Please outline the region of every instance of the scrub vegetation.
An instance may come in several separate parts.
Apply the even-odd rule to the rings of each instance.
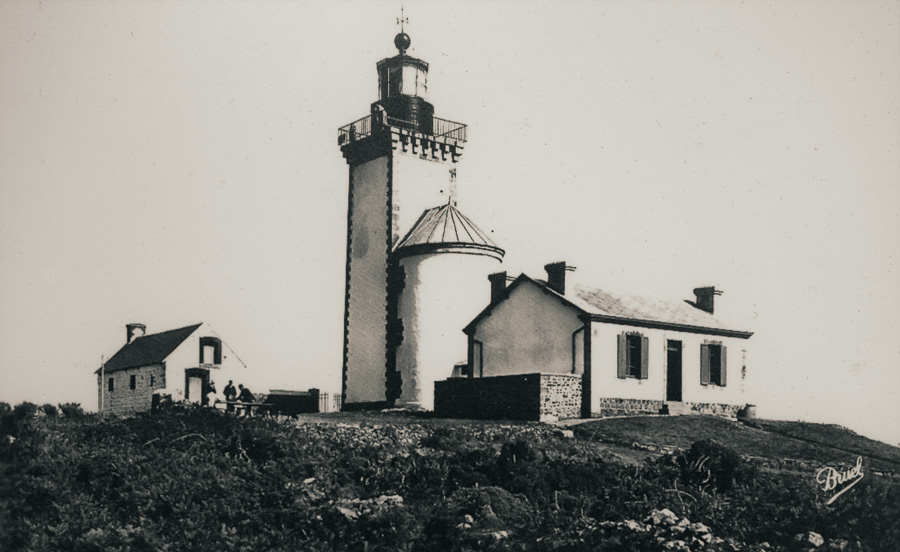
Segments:
[[[76,404],[53,409],[26,404],[11,408],[0,404],[3,437],[0,452],[0,550],[142,551],[382,550],[435,551],[492,550],[524,551],[630,550],[864,550],[900,550],[900,478],[871,472],[830,506],[809,469],[778,469],[790,441],[803,442],[801,461],[823,459],[823,464],[864,446],[876,447],[881,466],[900,471],[895,448],[864,440],[846,430],[780,424],[778,432],[705,417],[600,420],[579,425],[571,431],[548,425],[452,421],[400,413],[318,415],[295,420],[241,418],[209,409],[176,407],[154,416],[107,418],[83,414]],[[840,433],[841,452],[815,441],[820,434],[833,441]],[[776,464],[746,460],[747,454],[760,458],[760,447]],[[867,470],[872,460],[861,450]]]

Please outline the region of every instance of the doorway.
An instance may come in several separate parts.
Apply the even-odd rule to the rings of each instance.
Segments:
[[[666,400],[678,402],[682,401],[682,345],[681,341],[667,340],[667,381]]]
[[[209,391],[209,371],[201,368],[191,368],[185,370],[185,401],[205,405],[207,402],[207,394]]]

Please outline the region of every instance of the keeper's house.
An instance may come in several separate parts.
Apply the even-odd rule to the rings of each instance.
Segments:
[[[577,287],[567,290],[565,262],[546,265],[547,281],[533,279],[523,274],[509,285],[505,272],[491,275],[491,302],[464,330],[468,337],[468,378],[457,378],[437,383],[436,410],[449,414],[532,419],[587,417],[599,415],[645,413],[705,413],[733,416],[746,404],[745,387],[747,342],[753,333],[728,328],[714,317],[714,298],[722,293],[713,287],[695,288],[696,301],[660,301]],[[462,408],[469,412],[453,412]]]
[[[173,400],[206,404],[214,386],[219,399],[223,398],[222,393],[229,380],[247,385],[249,370],[205,322],[194,325],[145,336],[146,327],[142,324],[126,324],[127,343],[97,370],[99,411],[103,413],[126,414],[150,411],[154,395],[168,395]]]

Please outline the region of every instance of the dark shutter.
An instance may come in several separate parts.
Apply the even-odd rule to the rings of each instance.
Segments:
[[[727,351],[724,345],[721,348],[721,352],[720,354],[721,358],[720,377],[719,386],[726,386],[726,379],[727,365],[726,361],[727,357]]]
[[[700,351],[700,383],[707,386],[710,382],[710,358],[709,345],[702,343]]]
[[[618,335],[618,346],[617,353],[618,351],[617,377],[620,379],[626,379],[627,353],[626,335],[623,333]]]
[[[649,338],[641,335],[641,358],[640,379],[648,379],[648,367],[649,345]]]
[[[216,341],[215,345],[214,360],[215,364],[222,364],[222,344],[220,339]]]

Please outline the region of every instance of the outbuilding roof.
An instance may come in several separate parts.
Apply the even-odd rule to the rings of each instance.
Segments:
[[[499,247],[467,217],[460,212],[455,206],[448,202],[444,205],[428,209],[423,213],[410,230],[394,247],[395,254],[403,255],[452,250],[458,251],[467,249],[503,258],[504,251]]]
[[[103,365],[106,373],[147,365],[161,363],[196,330],[203,324],[199,323],[194,325],[139,337],[124,346]],[[97,373],[101,372],[98,368]]]

